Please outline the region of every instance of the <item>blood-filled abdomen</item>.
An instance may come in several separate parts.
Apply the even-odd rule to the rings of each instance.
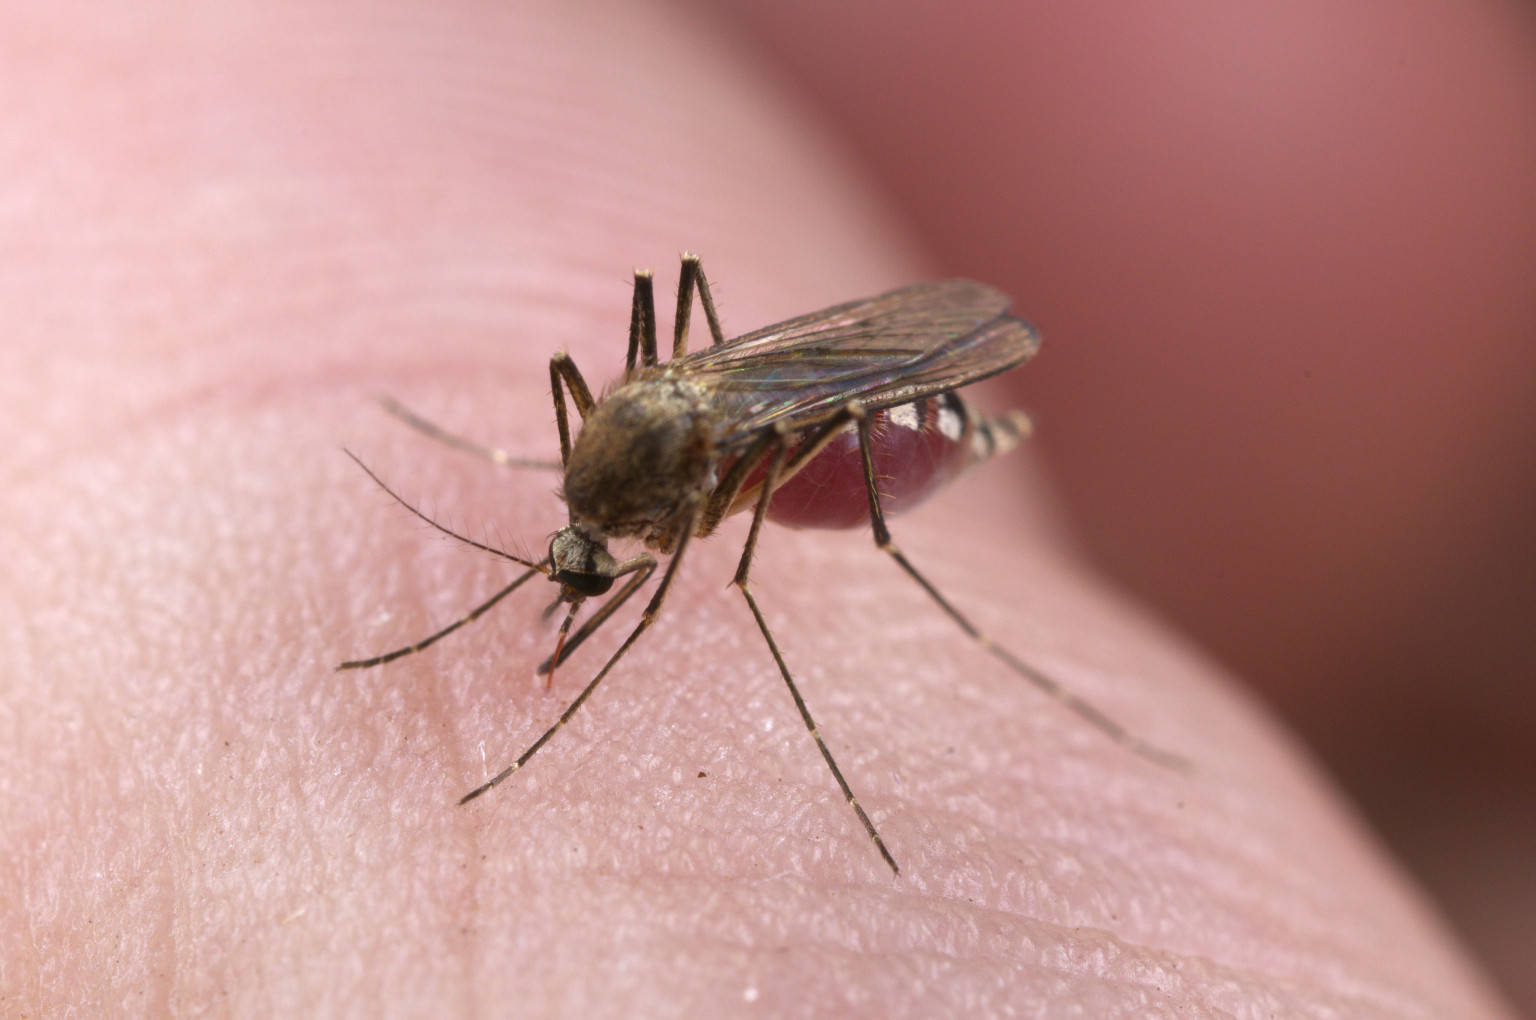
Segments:
[[[953,394],[945,393],[871,414],[871,459],[883,513],[893,515],[916,507],[966,467],[991,454],[999,444],[990,423],[978,430],[964,404]],[[847,528],[867,525],[869,518],[867,488],[857,429],[852,426],[838,433],[796,473],[780,485],[770,502],[766,515],[777,523],[798,528]]]

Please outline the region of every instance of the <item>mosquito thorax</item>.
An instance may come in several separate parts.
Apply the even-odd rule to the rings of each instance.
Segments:
[[[663,369],[626,382],[597,404],[576,438],[565,470],[563,494],[572,518],[589,534],[610,537],[635,536],[664,551],[671,547],[690,507],[698,505],[716,483],[714,433],[706,393],[698,386]]]

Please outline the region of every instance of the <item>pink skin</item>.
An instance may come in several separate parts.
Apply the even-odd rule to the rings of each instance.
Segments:
[[[508,565],[433,537],[373,487],[336,449],[343,442],[427,510],[477,537],[533,554],[563,519],[550,476],[495,470],[402,428],[369,401],[387,391],[449,427],[530,455],[555,449],[544,364],[565,346],[595,384],[621,362],[629,263],[653,263],[666,282],[682,245],[702,250],[728,325],[737,331],[934,272],[892,218],[863,199],[868,186],[719,33],[669,8],[491,15],[488,7],[262,4],[154,18],[95,6],[4,14],[5,266],[7,439],[4,716],[0,799],[0,1000],[7,1014],[436,1014],[615,1015],[1035,1013],[1497,1016],[1499,1004],[1415,892],[1278,728],[1211,665],[1091,576],[1069,552],[1026,452],[986,467],[894,526],[901,547],[985,627],[1147,739],[1192,759],[1186,776],[1127,754],[974,649],[868,541],[855,534],[767,530],[754,587],[833,749],[905,870],[892,879],[828,778],[729,579],[743,534],[740,520],[692,550],[661,619],[572,725],[507,785],[465,809],[452,803],[550,723],[636,612],[572,660],[546,695],[531,670],[552,645],[543,580],[439,647],[372,672],[335,674],[334,662],[418,637],[504,583]]]

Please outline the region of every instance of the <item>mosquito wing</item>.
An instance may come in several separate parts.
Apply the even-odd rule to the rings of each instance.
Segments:
[[[1039,334],[1023,320],[1005,315],[1010,299],[991,287],[962,279],[915,285],[801,316],[674,360],[666,366],[707,387],[730,426],[723,441],[727,444],[780,420],[798,428],[815,424],[856,398],[868,411],[898,405],[929,394],[955,389],[1020,364],[1038,350]]]

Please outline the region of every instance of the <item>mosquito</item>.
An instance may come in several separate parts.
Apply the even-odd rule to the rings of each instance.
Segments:
[[[1019,411],[987,418],[972,413],[953,390],[1016,367],[1036,354],[1041,340],[1033,326],[1008,313],[1009,298],[990,286],[964,280],[926,282],[818,311],[726,340],[698,255],[682,256],[670,361],[659,360],[652,273],[635,271],[625,374],[599,399],[568,355],[558,351],[548,363],[560,460],[568,522],[552,535],[545,558],[533,562],[446,529],[399,496],[353,454],[353,460],[396,501],[433,527],[466,544],[524,566],[527,570],[466,615],[418,642],[381,655],[342,663],[338,669],[368,669],[423,650],[486,612],[535,575],[544,575],[560,589],[550,612],[566,605],[553,652],[537,669],[547,677],[653,577],[660,555],[670,557],[649,601],[625,640],[550,727],[505,768],[460,799],[461,805],[479,797],[521,769],[571,719],[658,616],[691,540],[707,537],[731,514],[751,510],[751,523],[732,583],[740,591],[808,732],[849,805],[893,875],[900,867],[833,758],[751,589],[750,570],[765,519],[797,527],[871,527],[875,543],[980,647],[1121,746],[1167,766],[1178,763],[988,637],[919,572],[894,543],[885,518],[916,505],[964,469],[1010,450],[1029,432],[1029,419]],[[434,438],[504,465],[540,466],[446,432],[390,400],[386,409]],[[690,354],[688,336],[695,293],[704,312],[713,344]],[[607,547],[611,539],[638,539],[649,551],[618,560]],[[606,595],[620,587],[573,631],[584,602]],[[574,405],[581,426],[573,436],[568,405]]]

